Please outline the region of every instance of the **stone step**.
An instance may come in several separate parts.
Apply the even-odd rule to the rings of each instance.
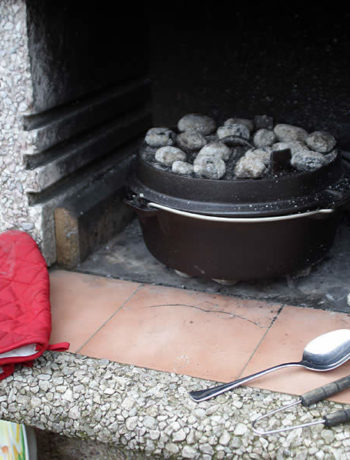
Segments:
[[[68,142],[57,146],[48,151],[44,152],[28,163],[28,167],[33,168],[31,172],[33,176],[32,184],[32,188],[25,191],[32,193],[39,193],[90,163],[96,160],[100,160],[114,149],[131,139],[136,137],[145,131],[150,126],[151,118],[147,108],[143,108],[129,113],[95,130],[90,131],[86,134],[72,139]]]
[[[54,209],[54,213],[56,244],[56,261],[61,267],[72,268],[81,262],[95,249],[105,243],[125,227],[134,213],[123,203],[122,190],[130,164],[131,158],[128,156],[115,167],[104,173],[100,179],[93,182],[84,189],[68,197]]]
[[[49,266],[56,262],[56,244],[54,214],[56,208],[62,206],[62,203],[68,202],[75,197],[85,193],[86,189],[107,177],[111,172],[119,168],[119,174],[114,177],[114,187],[119,190],[123,187],[128,172],[135,153],[141,141],[139,137],[119,147],[109,154],[103,157],[101,161],[90,163],[70,176],[39,193],[32,193],[28,194],[28,198],[30,207],[31,219],[38,227],[42,229],[43,238],[39,241],[40,247]]]

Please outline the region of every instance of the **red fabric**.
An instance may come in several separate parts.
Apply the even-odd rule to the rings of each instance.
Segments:
[[[18,231],[8,231],[0,235],[0,354],[25,345],[36,344],[36,354],[26,357],[20,357],[0,358],[0,366],[9,363],[15,363],[31,361],[39,356],[49,348],[64,350],[68,349],[69,344],[65,343],[49,346],[49,341],[51,330],[51,323],[49,277],[45,261],[36,243],[28,234]],[[0,373],[0,379],[4,377],[5,372]]]
[[[7,377],[13,373],[14,371],[14,364],[7,364],[3,366],[0,366],[1,371],[0,376],[0,380],[1,380]]]

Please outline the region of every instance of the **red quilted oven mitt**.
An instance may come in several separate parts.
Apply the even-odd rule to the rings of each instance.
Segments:
[[[25,363],[29,364],[46,350],[52,350],[63,351],[69,349],[69,343],[64,343],[49,345],[51,329],[50,294],[49,277],[45,261],[35,241],[26,233],[19,231],[8,231],[0,235],[0,380],[13,373],[15,363]]]

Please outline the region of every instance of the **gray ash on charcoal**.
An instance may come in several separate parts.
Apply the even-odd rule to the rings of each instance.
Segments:
[[[171,146],[175,144],[175,136],[176,136],[174,132],[168,128],[160,127],[156,127],[148,130],[146,134],[145,141],[148,146],[154,147]]]
[[[219,125],[214,119],[208,116],[199,114],[187,114],[178,121],[176,129],[164,127],[154,127],[147,131],[144,142],[140,150],[141,157],[155,168],[168,171],[174,174],[195,178],[219,180],[235,180],[258,179],[285,174],[294,174],[314,171],[328,164],[336,158],[336,140],[330,133],[318,130],[308,133],[304,128],[287,124],[275,123],[272,117],[265,115],[254,116],[254,120],[236,117],[231,117]]]

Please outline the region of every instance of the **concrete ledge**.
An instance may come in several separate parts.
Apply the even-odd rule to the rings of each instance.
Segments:
[[[0,419],[22,423],[69,437],[102,442],[136,455],[142,453],[153,458],[192,458],[196,459],[227,458],[296,458],[300,459],[315,458],[346,459],[350,453],[350,428],[346,423],[328,430],[319,424],[311,429],[297,430],[265,438],[255,435],[251,429],[251,421],[260,414],[291,401],[294,397],[246,387],[199,404],[192,402],[187,394],[190,389],[204,388],[209,382],[185,376],[164,373],[68,353],[57,353],[47,352],[30,368],[18,368],[14,375],[0,383]],[[299,423],[309,416],[314,419],[344,406],[326,401],[306,411],[299,407],[292,412],[276,414],[273,419],[280,425]]]

